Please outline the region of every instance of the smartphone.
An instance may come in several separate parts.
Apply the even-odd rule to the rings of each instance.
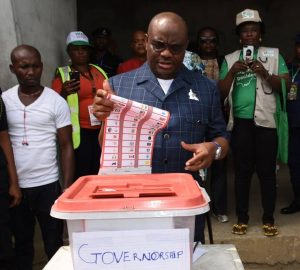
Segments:
[[[80,81],[80,72],[76,70],[75,71],[71,71],[70,74],[70,79],[72,80],[73,79],[77,81]]]
[[[253,61],[254,51],[254,46],[250,45],[246,45],[248,46],[244,46],[243,49],[243,58],[246,64],[248,64],[252,62]]]

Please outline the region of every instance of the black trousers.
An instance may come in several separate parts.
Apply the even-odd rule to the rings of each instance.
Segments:
[[[227,163],[227,159],[223,159],[221,160],[214,160],[210,168],[210,193],[212,205],[212,212],[217,215],[223,215],[227,214],[227,167],[226,169]]]
[[[290,177],[293,191],[294,195],[294,201],[299,207],[300,205],[300,127],[290,127],[289,130],[289,153],[288,164],[290,173]]]
[[[85,129],[81,128],[81,132],[80,133],[81,137],[81,141],[79,147],[75,151],[75,180],[82,176],[89,175],[97,175],[99,170],[100,164],[101,149],[99,145],[98,139],[99,129]]]
[[[9,208],[10,198],[8,192],[8,175],[7,171],[6,166],[0,168],[0,270],[10,270],[15,269],[14,264],[15,261],[12,243],[12,234],[10,226],[10,221]]]
[[[15,250],[17,266],[17,270],[32,270],[32,267],[34,255],[34,248],[33,244],[34,236],[35,219],[37,219],[41,229],[45,252],[49,260],[63,244],[63,240],[62,236],[63,232],[63,221],[50,216],[50,211],[54,202],[61,193],[61,188],[58,181],[56,182],[38,187],[28,188],[21,188],[23,197],[19,206],[12,208],[12,226],[15,239]]]
[[[276,198],[276,167],[277,145],[277,136],[276,129],[260,127],[255,125],[253,120],[235,118],[235,121],[232,133],[232,150],[234,166],[235,178],[236,215],[237,214],[238,222],[247,224],[249,219],[248,213],[249,207],[249,196],[251,179],[254,172],[256,172],[260,182],[262,204],[263,210],[262,222],[274,224],[274,213]]]
[[[205,236],[204,232],[205,228],[205,214],[200,214],[202,215],[196,215],[195,218],[195,223],[194,240],[196,242],[202,242],[200,243],[205,244]]]

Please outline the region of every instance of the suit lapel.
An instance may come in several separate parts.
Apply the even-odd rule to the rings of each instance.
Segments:
[[[191,83],[189,81],[187,76],[185,67],[183,67],[176,77],[172,83],[168,92],[166,96],[166,97],[174,93],[174,92],[181,91],[184,89],[190,89],[190,87]]]
[[[138,76],[139,80],[138,78],[137,84],[143,86],[144,88],[158,99],[161,101],[164,101],[165,97],[164,91],[162,89],[157,79],[150,69],[148,65],[148,64],[145,63],[143,66],[143,69],[141,69],[140,73]]]

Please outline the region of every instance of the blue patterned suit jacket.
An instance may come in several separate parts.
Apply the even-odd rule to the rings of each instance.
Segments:
[[[199,143],[205,140],[209,141],[216,137],[220,136],[228,138],[228,135],[221,108],[219,92],[214,81],[207,78],[196,72],[190,71],[183,65],[180,71],[172,83],[166,96],[157,79],[150,69],[149,65],[146,63],[138,69],[109,78],[110,85],[117,95],[169,111],[171,115],[169,123],[165,129],[158,133],[155,141],[152,164],[152,172],[157,173],[184,172],[185,162],[192,157],[193,153],[185,150],[181,147],[180,142],[184,141],[187,143]],[[197,100],[191,99],[190,93],[195,94]],[[198,173],[193,173],[194,179],[199,179]]]

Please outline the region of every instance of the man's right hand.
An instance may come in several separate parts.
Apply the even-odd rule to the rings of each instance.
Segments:
[[[96,118],[101,121],[105,120],[110,114],[111,112],[114,108],[114,102],[106,98],[108,94],[113,94],[113,92],[107,80],[106,79],[103,83],[103,89],[98,89],[94,98],[93,109],[93,113]]]
[[[20,204],[22,198],[22,194],[20,189],[18,185],[19,184],[11,184],[9,188],[9,194],[11,198],[11,200],[10,207],[14,207]]]

